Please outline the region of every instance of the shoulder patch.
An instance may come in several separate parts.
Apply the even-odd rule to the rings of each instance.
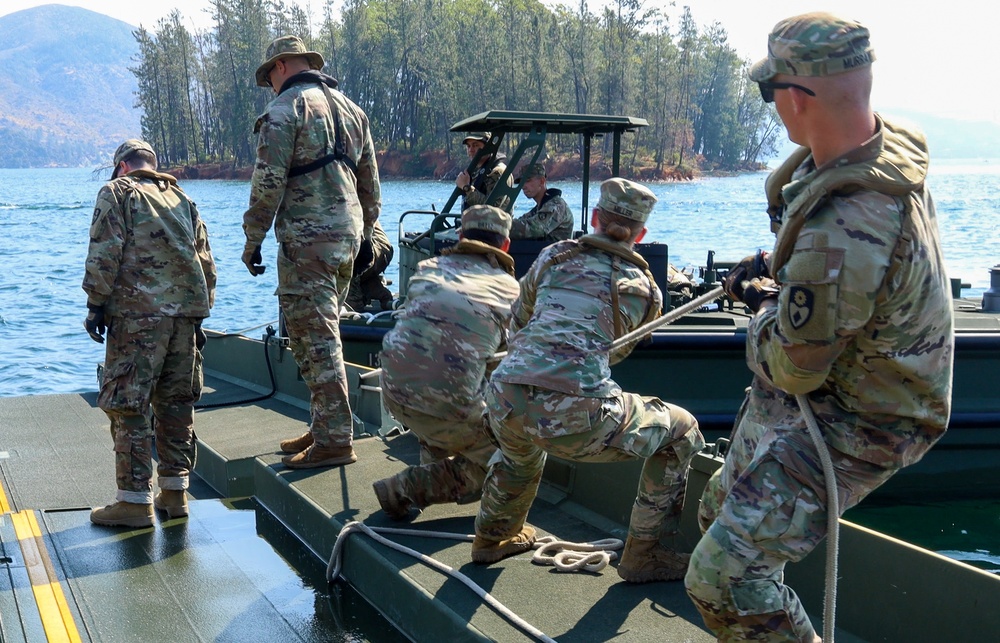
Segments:
[[[809,289],[801,286],[792,286],[790,289],[788,303],[788,320],[792,328],[797,330],[802,328],[811,318],[813,314],[815,299],[813,292]]]

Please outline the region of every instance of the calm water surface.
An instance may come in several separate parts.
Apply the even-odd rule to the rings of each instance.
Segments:
[[[95,368],[103,358],[103,346],[92,342],[82,328],[86,298],[81,286],[94,198],[107,175],[97,178],[87,169],[0,170],[0,230],[5,238],[0,250],[0,328],[3,338],[0,354],[0,396],[88,391],[96,388]],[[715,250],[717,260],[737,260],[757,249],[774,245],[763,203],[764,172],[738,176],[650,186],[660,199],[650,221],[647,240],[668,243],[671,263],[679,267],[704,266],[709,250]],[[263,246],[264,261],[271,269],[258,279],[250,276],[240,261],[244,240],[241,223],[249,192],[247,181],[184,181],[181,186],[196,201],[208,227],[219,274],[216,304],[205,327],[232,333],[277,319],[275,252],[273,234]],[[950,275],[973,285],[965,294],[979,296],[989,285],[989,268],[1000,262],[1000,161],[938,163],[932,170],[931,185],[937,204],[945,256]],[[441,209],[450,194],[451,181],[387,181],[383,183],[383,225],[391,239],[397,239],[400,213],[409,210]],[[579,182],[557,182],[574,212],[580,217],[582,196]],[[403,223],[409,230],[424,227],[430,218],[412,214]],[[515,215],[528,211],[530,202],[522,196],[515,205]],[[396,259],[386,273],[391,280],[399,277]],[[598,189],[594,186],[588,199],[591,206],[598,200]]]

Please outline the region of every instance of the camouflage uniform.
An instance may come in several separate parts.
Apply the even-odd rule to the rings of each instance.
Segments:
[[[108,323],[106,357],[98,404],[109,416],[116,455],[117,501],[151,505],[153,430],[148,419],[150,405],[155,419],[158,485],[161,489],[186,490],[196,454],[193,439],[193,404],[200,398],[202,386],[201,355],[195,345],[195,329],[208,314],[214,300],[216,272],[205,225],[194,203],[183,193],[172,176],[149,170],[135,170],[106,184],[98,193],[93,218],[83,287],[91,306],[103,306]]]
[[[464,193],[462,204],[463,211],[474,205],[486,204],[487,197],[499,181],[501,176],[506,171],[505,154],[499,153],[489,159],[472,174],[470,186],[474,188]],[[503,209],[509,209],[509,199],[505,196],[501,203],[496,204]]]
[[[473,205],[487,204],[487,197],[499,181],[506,169],[506,156],[498,151],[493,156],[485,158],[480,166],[471,174],[469,184],[463,192],[461,207],[463,213]],[[492,136],[490,132],[471,132],[463,140],[463,144],[471,140],[487,143]],[[510,199],[505,196],[497,202],[488,204],[493,205],[509,212],[512,205]],[[513,185],[512,178],[508,177],[508,187]]]
[[[383,339],[381,387],[387,409],[417,436],[425,450],[440,456],[437,461],[409,467],[395,477],[397,486],[412,505],[420,507],[447,502],[471,502],[479,499],[488,462],[495,450],[485,424],[484,393],[489,373],[488,360],[505,345],[512,304],[518,293],[518,283],[513,277],[513,259],[500,249],[478,241],[464,239],[441,256],[422,261],[410,281],[407,302],[398,321]],[[470,229],[467,217],[463,217],[463,231]],[[510,216],[503,212],[509,226]]]
[[[376,220],[371,241],[371,253],[365,254],[364,245],[353,263],[353,271],[346,302],[354,311],[360,311],[366,308],[371,301],[378,301],[382,310],[391,310],[393,297],[387,287],[383,274],[394,256],[394,247],[378,221]]]
[[[316,68],[291,76],[255,123],[258,134],[257,159],[251,182],[250,205],[243,218],[247,252],[260,246],[273,222],[280,247],[278,255],[278,296],[293,354],[311,394],[311,431],[317,447],[346,447],[352,445],[353,427],[339,328],[340,308],[350,282],[352,267],[362,236],[370,238],[381,207],[379,177],[367,115],[335,88],[338,81],[318,71],[323,62],[319,54],[308,52],[319,60],[309,62]],[[267,62],[258,71],[258,84],[266,81]],[[272,43],[269,52],[288,40],[302,42],[287,36]]]
[[[639,458],[645,459],[629,529],[630,536],[650,541],[677,530],[689,463],[704,443],[695,418],[684,409],[655,399],[625,392],[611,379],[610,366],[628,356],[635,344],[610,351],[612,341],[659,315],[662,297],[644,261],[627,245],[603,235],[588,235],[580,239],[557,242],[545,249],[522,279],[520,297],[514,302],[509,353],[493,373],[486,398],[490,424],[501,448],[491,464],[476,522],[477,536],[496,542],[509,538],[520,532],[537,491],[547,452],[565,459],[584,462],[611,462]],[[656,199],[649,192],[649,211]]]
[[[511,239],[540,239],[550,242],[571,239],[574,226],[573,216],[566,201],[561,197],[562,190],[551,188],[546,191],[541,203],[513,221],[511,232]]]
[[[933,203],[924,183],[929,158],[923,136],[876,117],[877,131],[868,142],[817,169],[808,149],[801,148],[768,179],[770,210],[780,225],[770,271],[781,285],[776,306],[762,307],[748,327],[747,362],[754,374],[723,468],[710,480],[698,517],[706,533],[694,551],[686,582],[688,593],[719,640],[813,641],[815,633],[796,594],[782,582],[784,565],[807,555],[826,536],[827,501],[821,464],[794,395],[806,395],[833,459],[841,513],[855,505],[902,467],[917,462],[944,432],[949,418],[953,351],[952,310]],[[853,23],[834,22],[847,34],[863,40],[846,47],[859,57],[871,59],[867,30]],[[806,20],[823,32],[833,17],[813,15]]]

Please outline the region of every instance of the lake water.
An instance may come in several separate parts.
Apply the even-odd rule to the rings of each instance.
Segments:
[[[96,389],[96,365],[103,360],[103,346],[91,341],[82,327],[86,298],[81,286],[94,199],[108,173],[97,179],[87,169],[0,170],[0,230],[5,238],[0,246],[0,329],[3,337],[0,355],[0,396],[81,392]],[[668,243],[670,262],[679,267],[704,266],[709,250],[715,250],[717,260],[735,261],[759,248],[772,248],[773,242],[764,208],[763,191],[766,172],[650,186],[659,198],[646,240]],[[258,326],[277,319],[275,252],[273,232],[262,249],[268,272],[253,279],[240,261],[244,240],[241,224],[250,189],[246,181],[184,181],[181,186],[197,203],[208,228],[219,275],[216,304],[205,326],[214,330],[233,332]],[[1000,261],[1000,161],[950,162],[935,163],[929,181],[937,204],[943,246],[950,275],[973,285],[965,294],[979,297],[989,286],[989,269]],[[382,222],[391,240],[397,238],[400,214],[408,210],[441,209],[451,192],[451,181],[384,181]],[[580,217],[582,198],[580,182],[556,182],[575,213]],[[412,214],[403,221],[408,230],[425,227],[430,218]],[[515,215],[528,211],[530,202],[522,196],[515,205]],[[386,272],[389,279],[397,280],[398,266],[396,259]],[[599,197],[596,184],[588,197],[591,207]]]

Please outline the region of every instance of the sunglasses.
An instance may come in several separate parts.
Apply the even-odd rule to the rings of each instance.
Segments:
[[[774,90],[781,89],[796,88],[812,97],[816,96],[814,91],[804,86],[792,83],[762,81],[757,83],[764,103],[772,103],[774,100]]]

